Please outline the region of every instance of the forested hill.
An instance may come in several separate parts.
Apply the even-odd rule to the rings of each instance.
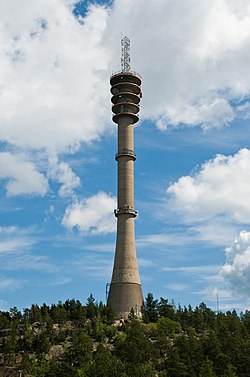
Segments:
[[[250,377],[250,310],[238,315],[235,311],[217,314],[202,303],[197,307],[176,307],[165,299],[155,300],[152,294],[148,294],[145,301],[144,321],[137,320],[131,312],[130,320],[125,323],[114,321],[114,314],[111,307],[96,302],[91,294],[85,305],[74,299],[55,305],[33,305],[29,308],[24,309],[22,313],[16,308],[12,308],[7,312],[0,312],[0,376],[69,377],[73,376],[84,377],[220,377]]]

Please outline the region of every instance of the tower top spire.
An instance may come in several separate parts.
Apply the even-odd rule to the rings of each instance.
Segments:
[[[122,72],[129,72],[131,67],[130,64],[130,39],[126,36],[121,39],[121,68]]]

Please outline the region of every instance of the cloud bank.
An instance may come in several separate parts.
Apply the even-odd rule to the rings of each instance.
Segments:
[[[153,118],[159,128],[163,130],[181,125],[192,126],[201,126],[207,129],[227,125],[237,116],[245,116],[249,111],[247,107],[249,103],[250,75],[248,67],[250,59],[250,6],[247,0],[236,1],[232,0],[178,0],[174,2],[162,0],[155,2],[149,2],[145,0],[131,1],[116,0],[107,25],[107,30],[110,35],[115,30],[122,30],[132,37],[132,64],[143,76],[143,87],[144,97],[142,111],[145,117]],[[114,39],[118,37],[113,33]],[[140,19],[140,27],[137,26]]]
[[[226,263],[221,269],[220,273],[223,278],[230,283],[232,290],[237,294],[244,295],[250,299],[250,232],[246,231],[242,231],[231,246],[226,249]]]
[[[79,143],[94,140],[106,131],[110,120],[108,78],[112,69],[119,69],[120,39],[120,29],[132,38],[132,68],[138,70],[144,78],[143,88],[144,96],[143,117],[154,119],[158,127],[164,129],[185,124],[189,126],[201,125],[206,128],[220,127],[231,122],[237,114],[246,115],[249,111],[250,76],[249,72],[250,48],[250,8],[247,0],[238,2],[227,0],[192,0],[171,2],[160,0],[153,4],[145,0],[131,1],[115,0],[111,8],[90,4],[88,10],[81,23],[75,18],[72,12],[74,1],[27,0],[20,11],[18,0],[8,0],[0,3],[1,30],[0,77],[1,81],[0,96],[1,119],[0,124],[0,139],[21,147],[42,148],[64,150],[70,147],[78,147]]]
[[[19,0],[3,0],[0,5],[0,42],[2,47],[0,53],[0,140],[4,148],[0,156],[0,178],[9,196],[26,194],[44,196],[49,192],[51,180],[60,183],[58,196],[75,198],[75,190],[80,187],[80,181],[67,161],[67,153],[73,153],[84,143],[92,142],[108,132],[112,132],[110,110],[109,76],[112,70],[120,69],[120,30],[131,38],[131,51],[132,69],[138,70],[143,78],[143,94],[142,119],[152,119],[158,128],[164,130],[181,126],[200,126],[206,129],[228,125],[236,118],[248,118],[250,114],[250,73],[249,69],[250,53],[250,7],[247,0],[186,0],[149,2],[145,0],[115,0],[110,8],[89,3],[87,12],[80,21],[73,14],[73,8],[77,1],[55,0],[27,0],[20,10]],[[172,203],[184,213],[185,217],[201,220],[224,215],[239,223],[249,222],[250,211],[247,195],[247,186],[249,182],[249,150],[243,150],[229,157],[219,155],[204,164],[198,173],[182,178],[168,189]],[[62,223],[69,228],[76,227],[83,232],[109,232],[113,225],[109,226],[104,222],[86,224],[80,215],[89,208],[92,198],[99,199],[98,194],[68,207]],[[46,156],[46,167],[42,169],[32,151],[42,151]],[[92,216],[99,221],[98,214]]]
[[[84,18],[84,23],[80,24],[72,14],[72,1],[57,0],[53,1],[28,0],[23,4],[20,12],[20,4],[18,0],[1,1],[0,8],[1,27],[0,40],[1,45],[0,60],[0,107],[1,111],[0,132],[0,139],[21,148],[45,148],[50,150],[63,151],[70,147],[77,147],[80,143],[95,139],[104,131],[106,124],[102,119],[106,110],[105,106],[99,106],[99,111],[95,111],[105,93],[105,80],[103,76],[103,71],[106,67],[106,55],[100,44],[102,34],[106,27],[107,11],[101,7],[95,6],[90,7],[88,15]]]
[[[90,4],[87,12],[80,21],[73,14],[73,8],[77,1],[55,0],[26,0],[20,11],[19,0],[3,0],[0,5],[0,110],[0,141],[4,143],[7,153],[13,153],[9,146],[17,148],[18,152],[28,150],[46,150],[48,157],[77,150],[81,144],[95,140],[110,130],[109,77],[112,70],[119,69],[120,53],[120,29],[132,39],[131,51],[132,67],[143,75],[143,94],[142,118],[152,119],[160,130],[181,126],[201,126],[207,129],[227,125],[236,117],[250,117],[250,74],[249,70],[250,52],[250,7],[247,0],[236,1],[230,0],[178,0],[174,2],[162,0],[153,3],[146,0],[115,0],[111,7],[106,7]],[[68,197],[79,185],[79,181],[70,167],[60,162],[50,178],[62,183],[59,195]],[[7,194],[14,195],[32,192],[43,196],[48,190],[44,177],[40,177],[38,188],[28,181],[25,188],[23,182],[2,172],[2,177],[14,180],[7,183]],[[33,171],[42,174],[30,152],[30,163],[35,164]]]
[[[234,238],[237,230],[244,224],[250,224],[250,207],[249,198],[250,176],[250,151],[247,149],[242,149],[234,155],[229,156],[219,155],[203,164],[194,174],[182,177],[168,188],[169,200],[168,204],[172,210],[178,211],[183,221],[193,226],[195,230],[199,233],[202,239],[208,241],[213,241],[222,236],[222,244]],[[231,292],[232,296],[236,294],[250,298],[250,232],[245,231],[241,231],[231,246],[225,249],[226,262],[221,268],[216,277],[219,282],[218,286],[223,286],[225,291]],[[224,228],[224,234],[221,234]]]

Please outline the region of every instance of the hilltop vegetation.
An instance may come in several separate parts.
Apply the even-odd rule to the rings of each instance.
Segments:
[[[91,294],[84,306],[77,300],[69,300],[48,306],[44,304],[40,306],[33,304],[30,309],[26,308],[22,313],[16,308],[12,308],[7,312],[0,312],[0,376],[23,376],[46,377],[62,376],[95,377],[232,377],[250,377],[250,311],[238,315],[235,311],[216,314],[203,303],[196,307],[176,307],[165,299],[155,300],[152,294],[148,294],[145,300],[144,320],[139,322],[131,312],[130,320],[125,323],[114,321],[115,317],[111,307],[95,301]]]

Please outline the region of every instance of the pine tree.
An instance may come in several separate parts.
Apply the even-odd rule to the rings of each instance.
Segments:
[[[199,377],[216,377],[216,375],[213,369],[213,364],[210,360],[206,358],[202,365],[199,373]]]

